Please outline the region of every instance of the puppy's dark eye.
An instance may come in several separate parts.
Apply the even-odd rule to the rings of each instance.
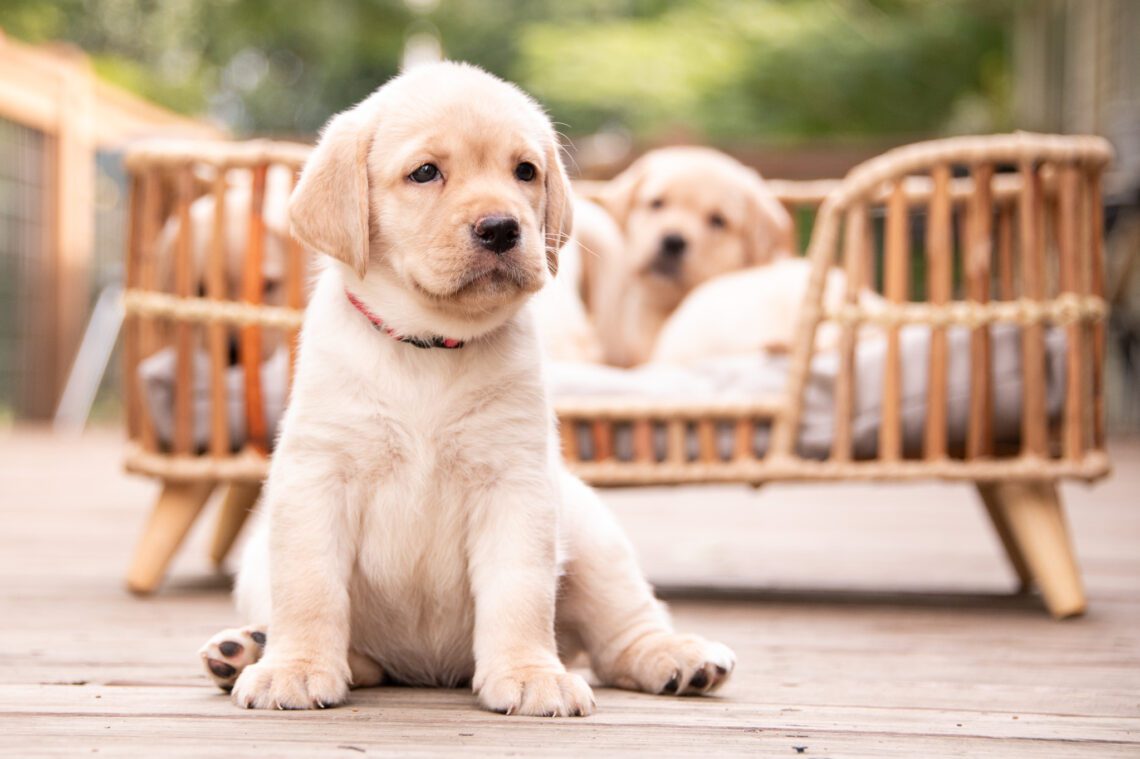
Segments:
[[[521,181],[528,182],[532,181],[535,177],[537,172],[536,168],[532,163],[526,162],[521,162],[516,167],[514,172],[517,179]]]
[[[656,210],[664,207],[665,203],[664,198],[655,198],[649,203],[650,208]]]
[[[708,219],[708,223],[714,228],[724,228],[727,224],[725,217],[719,213],[713,212]]]
[[[427,183],[439,177],[440,173],[438,167],[431,163],[425,163],[413,171],[409,176],[412,181],[418,183]]]

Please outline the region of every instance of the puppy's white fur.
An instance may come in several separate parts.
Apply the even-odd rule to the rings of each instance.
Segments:
[[[675,632],[638,569],[629,542],[593,492],[564,470],[544,387],[535,328],[525,302],[542,284],[569,227],[569,194],[553,131],[541,110],[522,92],[471,66],[442,64],[413,69],[330,123],[303,174],[290,206],[295,232],[304,242],[332,257],[313,294],[303,328],[296,377],[266,486],[264,527],[251,540],[235,590],[239,609],[250,623],[269,623],[265,657],[242,671],[232,691],[238,705],[265,708],[309,708],[343,702],[349,685],[371,685],[388,678],[407,683],[453,685],[470,680],[483,706],[500,712],[540,715],[589,714],[595,704],[589,686],[563,663],[584,650],[602,683],[648,691],[704,692],[721,685],[733,668],[734,654],[723,645]],[[495,259],[472,243],[471,228],[481,214],[514,214],[522,227],[518,247]],[[420,349],[378,332],[346,299],[346,288],[402,335],[436,334],[469,341],[461,350]],[[407,176],[426,161],[440,165],[439,182],[416,185]],[[513,175],[520,160],[535,164],[538,178],[524,183]]]
[[[596,294],[591,304],[607,363],[630,367],[648,360],[656,337],[666,320],[690,291],[717,275],[774,260],[792,253],[792,219],[757,172],[724,153],[702,147],[669,147],[648,152],[596,193],[598,198],[624,232],[625,243],[618,256],[602,256],[596,269]],[[683,250],[670,253],[665,246],[669,237],[683,241]]]
[[[786,352],[792,348],[811,274],[811,262],[798,258],[784,258],[766,265],[722,275],[706,282],[690,293],[662,327],[651,356],[651,362],[684,365],[695,364],[705,359],[742,354],[755,354],[761,351]],[[847,280],[842,270],[833,267],[827,273],[822,296],[825,311],[838,311],[846,298]],[[837,347],[840,329],[834,322],[824,322],[816,329],[815,346],[817,350],[831,350]],[[882,298],[864,287],[859,294],[859,304],[872,311],[881,308]],[[861,334],[874,328],[865,327]]]

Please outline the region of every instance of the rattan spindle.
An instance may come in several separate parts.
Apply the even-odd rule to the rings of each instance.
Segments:
[[[194,325],[187,321],[177,321],[174,326],[176,364],[174,392],[174,422],[172,447],[176,454],[188,455],[193,452],[194,440],[192,396],[193,388],[193,339]],[[190,212],[190,206],[193,201],[194,181],[192,166],[187,164],[178,168],[176,174],[176,196],[178,227],[174,256],[174,289],[177,296],[185,298],[194,296],[193,230]]]
[[[951,299],[952,259],[951,202],[949,190],[950,168],[946,163],[938,163],[932,169],[931,174],[934,184],[927,223],[928,301],[934,305],[946,305]],[[946,329],[940,325],[931,325],[928,390],[925,426],[924,455],[927,460],[943,459],[947,452],[947,385],[948,351]]]
[[[1020,277],[1023,297],[1039,301],[1046,298],[1045,277],[1046,265],[1041,175],[1032,162],[1023,162],[1020,169],[1023,181],[1019,210],[1020,224]],[[1025,325],[1022,332],[1022,363],[1023,385],[1022,438],[1023,454],[1034,457],[1045,457],[1047,453],[1047,414],[1045,392],[1045,358],[1043,326],[1039,323]]]
[[[854,403],[856,324],[849,320],[842,323],[839,350],[839,364],[835,390],[835,430],[831,458],[837,461],[851,461],[853,450],[852,416]],[[862,202],[856,202],[846,212],[842,253],[845,276],[844,303],[857,304],[863,277],[864,260],[868,255],[864,248],[866,244],[867,206]]]
[[[1091,294],[1103,298],[1106,290],[1104,253],[1103,246],[1104,212],[1102,193],[1102,166],[1088,167],[1085,177],[1087,182],[1086,194],[1089,208],[1088,241],[1082,240],[1081,245],[1088,244],[1089,260],[1089,283]],[[1098,320],[1092,324],[1092,381],[1093,407],[1092,412],[1093,442],[1097,449],[1103,448],[1105,440],[1105,416],[1103,379],[1104,369],[1106,334],[1104,321]]]
[[[755,430],[754,421],[748,418],[741,418],[736,421],[734,426],[733,455],[734,460],[741,461],[753,459],[755,455],[753,442]]]
[[[996,236],[997,240],[998,296],[1001,301],[1012,301],[1015,296],[1014,277],[1015,279],[1014,237],[1014,207],[1012,203],[1002,202],[998,207]]]
[[[1060,260],[1060,289],[1062,293],[1084,294],[1077,215],[1080,204],[1081,176],[1077,165],[1070,163],[1061,167],[1059,186],[1058,248]],[[1065,458],[1076,460],[1082,456],[1084,444],[1084,389],[1085,329],[1081,323],[1074,321],[1065,326],[1066,338],[1066,374],[1064,408],[1062,419],[1062,453]]]
[[[142,216],[138,265],[138,289],[142,291],[153,291],[157,289],[157,251],[158,237],[162,222],[162,177],[160,168],[151,168],[144,172],[142,179]],[[159,348],[159,336],[154,317],[140,314],[137,318],[139,341],[139,357],[144,360]],[[153,452],[158,450],[157,435],[150,410],[142,399],[140,382],[140,442],[144,451]]]
[[[895,181],[888,199],[884,251],[884,297],[891,303],[903,303],[909,299],[909,204],[902,179]],[[899,326],[894,324],[887,326],[881,427],[879,435],[879,457],[887,461],[897,461],[902,454],[901,419],[901,368]]]
[[[672,464],[683,464],[687,461],[686,440],[686,422],[678,417],[668,420],[666,436],[666,461]]]
[[[612,420],[606,419],[595,419],[591,426],[594,448],[594,461],[602,461],[612,459],[614,454],[614,448],[613,439],[614,433]]]
[[[576,462],[580,460],[580,456],[575,432],[576,428],[576,423],[574,419],[564,418],[558,421],[558,426],[562,452],[564,459],[569,462]]]
[[[229,327],[220,321],[208,325],[207,334],[210,368],[210,454],[219,458],[227,456],[230,451],[226,379],[228,360],[227,342],[229,335]],[[215,301],[224,301],[230,297],[226,283],[226,171],[219,168],[215,175],[212,190],[214,220],[206,269],[206,288],[208,296]]]
[[[632,438],[634,461],[651,462],[655,460],[653,448],[652,421],[648,418],[639,418],[633,421],[632,432]]]
[[[719,457],[716,445],[716,436],[715,421],[710,418],[703,418],[698,421],[696,425],[699,455],[698,460],[702,462],[709,463],[718,460]]]
[[[241,327],[241,357],[245,382],[245,403],[248,443],[250,448],[260,454],[268,454],[267,426],[261,381],[262,339],[262,327],[257,324]],[[245,302],[256,305],[261,303],[264,289],[264,246],[265,236],[263,212],[267,166],[263,162],[252,167],[251,199],[249,212],[248,239],[243,277],[242,298]]]
[[[979,303],[987,303],[991,300],[993,211],[992,204],[992,188],[993,166],[984,162],[974,167],[972,174],[975,181],[975,192],[966,210],[966,229],[964,263],[968,300]],[[992,362],[990,325],[984,324],[973,329],[970,341],[970,395],[966,447],[967,459],[992,454],[993,391],[991,382]]]
[[[142,391],[138,371],[140,362],[139,315],[128,313],[124,316],[123,362],[124,380],[126,387],[125,401],[128,439],[137,440],[141,437],[142,413],[141,409]],[[124,276],[125,289],[130,290],[139,287],[139,272],[141,251],[143,219],[142,215],[143,199],[142,179],[136,173],[130,178],[129,201],[128,235]]]
[[[292,234],[287,234],[285,272],[285,291],[286,305],[297,310],[304,308],[304,286],[306,274],[304,249]],[[289,330],[287,334],[289,349],[289,373],[288,378],[291,387],[295,370],[300,328]],[[290,192],[295,185],[297,178],[297,172],[291,171]]]

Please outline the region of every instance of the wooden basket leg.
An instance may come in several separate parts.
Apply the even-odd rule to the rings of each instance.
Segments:
[[[210,481],[173,482],[166,481],[137,546],[127,577],[127,586],[133,593],[146,594],[153,592],[161,581],[168,565],[217,483]]]
[[[221,566],[256,502],[260,494],[262,486],[260,482],[233,482],[228,488],[221,506],[210,552],[210,558],[216,566]]]
[[[1000,504],[999,485],[988,482],[978,482],[977,487],[978,491],[995,530],[999,537],[1008,559],[1019,580],[1019,592],[1023,593],[1028,592],[1032,584],[1032,575],[1021,550],[1014,537],[1005,513]]]
[[[1058,619],[1082,614],[1086,608],[1086,600],[1056,485],[1052,482],[1033,481],[1029,482],[999,482],[979,485],[979,489],[1013,565],[1023,581],[1031,576],[1041,592],[1048,610]]]

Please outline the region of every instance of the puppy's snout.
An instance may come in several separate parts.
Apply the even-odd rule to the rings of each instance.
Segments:
[[[687,247],[687,242],[685,238],[679,234],[675,233],[670,233],[663,238],[661,244],[661,251],[663,255],[670,257],[679,257],[683,254]]]
[[[490,215],[480,218],[473,227],[474,236],[483,247],[496,253],[503,253],[514,247],[518,242],[520,234],[520,226],[518,221],[514,216],[496,215]]]

